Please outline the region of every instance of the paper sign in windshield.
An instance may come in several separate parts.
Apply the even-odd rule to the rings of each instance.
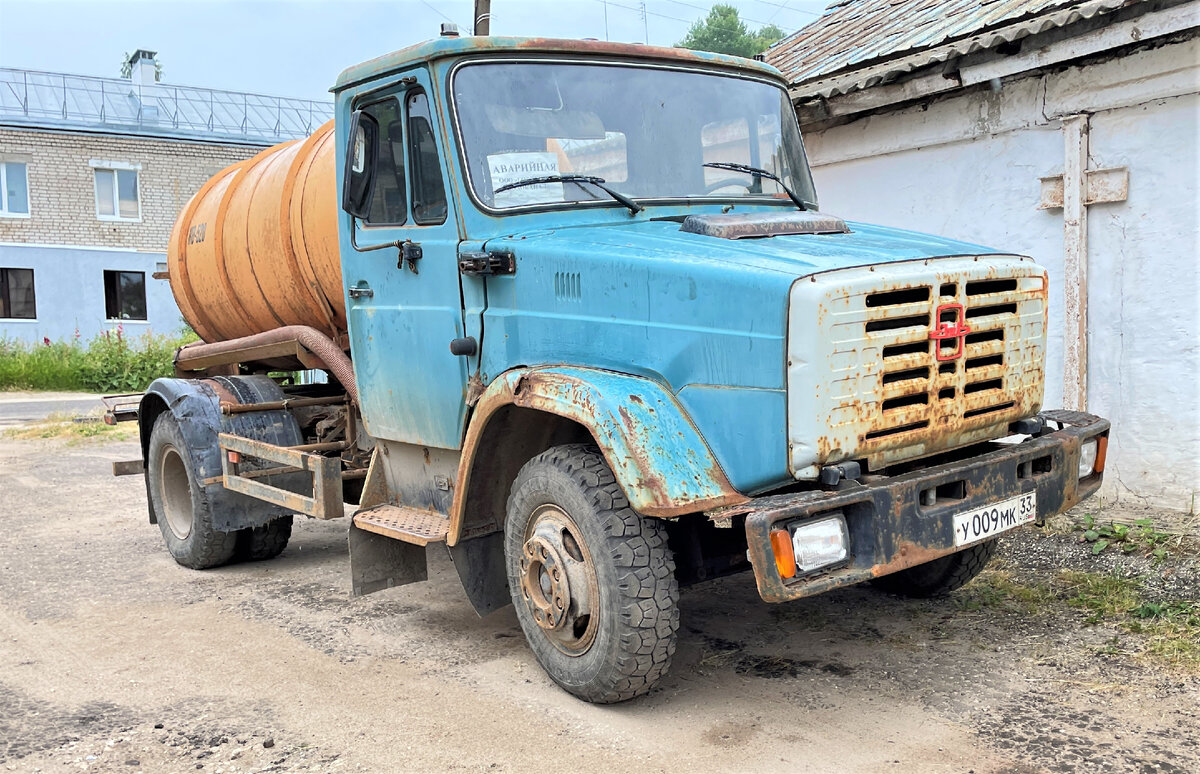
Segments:
[[[550,152],[513,152],[488,155],[490,177],[493,191],[508,184],[531,178],[560,174],[557,154]],[[563,183],[556,182],[523,186],[498,193],[494,197],[494,207],[511,207],[550,202],[564,201]]]

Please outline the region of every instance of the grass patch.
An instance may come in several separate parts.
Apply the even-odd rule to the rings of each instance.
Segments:
[[[102,333],[85,343],[80,340],[32,344],[0,338],[0,390],[10,389],[116,392],[135,392],[143,390],[156,378],[173,375],[173,357],[178,347],[198,339],[189,329],[173,335],[146,334],[132,339],[119,327]]]
[[[1060,571],[1047,582],[1019,580],[1013,572],[1005,569],[988,569],[954,595],[955,605],[964,610],[994,609],[1026,615],[1063,615],[1065,607],[1082,611],[1086,625],[1111,625],[1136,639],[1141,647],[1139,655],[1150,662],[1200,673],[1200,601],[1155,602],[1146,598],[1136,580],[1113,575],[1069,570]],[[1115,641],[1100,653],[1121,655]]]
[[[136,434],[136,425],[132,423],[124,423],[112,426],[103,423],[102,414],[97,413],[80,416],[57,413],[51,415],[41,422],[7,430],[3,436],[17,440],[66,440],[70,445],[95,438],[102,438],[116,441],[133,439]]]
[[[1028,614],[1037,612],[1056,599],[1053,593],[1044,586],[1022,582],[1016,578],[1012,572],[1004,569],[986,569],[973,581],[955,594],[953,598],[956,606],[963,610],[972,611],[983,609],[998,609]]]
[[[1060,587],[1059,595],[1071,606],[1087,612],[1086,624],[1095,624],[1119,619],[1143,602],[1135,580],[1112,575],[1070,570],[1063,570],[1055,578],[1055,584]]]
[[[1180,665],[1200,671],[1200,603],[1186,601],[1160,604],[1142,604],[1131,612],[1131,619],[1125,625],[1128,632],[1145,636],[1148,640],[1146,650],[1149,655],[1167,663]]]
[[[1057,576],[1066,591],[1068,604],[1087,613],[1085,622],[1089,624],[1112,623],[1126,633],[1140,637],[1143,643],[1143,654],[1151,660],[1200,672],[1200,603],[1194,601],[1152,602],[1144,598],[1135,580],[1120,577],[1075,571],[1063,571]]]

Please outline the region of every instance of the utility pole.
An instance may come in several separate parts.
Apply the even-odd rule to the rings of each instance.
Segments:
[[[491,14],[490,12],[491,0],[475,0],[475,8],[473,30],[473,34],[477,36],[486,36],[490,34],[490,22]]]
[[[607,0],[601,0],[603,6],[604,14],[605,39],[606,41],[610,40],[609,31],[608,19],[607,6]]]
[[[640,10],[644,28],[644,42],[648,45],[648,21],[645,1],[640,2]]]

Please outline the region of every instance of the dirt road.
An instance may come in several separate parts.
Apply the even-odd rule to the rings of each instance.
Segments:
[[[444,552],[430,551],[430,581],[353,600],[348,592],[344,523],[303,521],[282,558],[198,573],[177,567],[162,548],[158,528],[147,524],[141,480],[108,476],[110,462],[137,456],[134,443],[0,440],[0,770],[136,772],[664,771],[931,772],[1200,771],[1197,733],[1200,680],[1189,674],[1099,654],[1114,632],[1073,617],[1023,616],[1004,608],[899,599],[859,587],[777,607],[759,602],[750,577],[727,578],[683,591],[680,643],[671,674],[651,695],[624,705],[601,707],[582,704],[552,686],[529,654],[510,608],[481,620],[470,610]]]

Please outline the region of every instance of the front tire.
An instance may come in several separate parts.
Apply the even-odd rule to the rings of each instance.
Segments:
[[[906,596],[921,598],[943,596],[959,588],[977,576],[991,559],[997,548],[997,541],[993,539],[957,552],[911,568],[876,579],[874,584],[887,591]]]
[[[676,646],[679,594],[674,562],[663,525],[634,513],[599,450],[588,444],[556,446],[527,462],[515,480],[508,502],[505,529],[505,560],[511,594],[521,626],[539,664],[561,688],[594,704],[620,702],[646,693],[667,671]]]
[[[198,480],[192,457],[177,421],[168,411],[156,418],[150,439],[147,457],[147,472],[151,505],[168,550],[178,564],[194,569],[204,569],[225,564],[233,557],[237,543],[236,534],[217,531],[212,527],[212,513]]]

